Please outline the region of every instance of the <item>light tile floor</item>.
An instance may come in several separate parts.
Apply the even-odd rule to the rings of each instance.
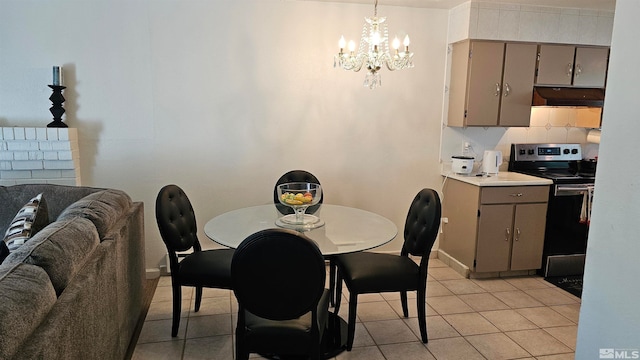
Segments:
[[[358,321],[353,351],[340,353],[335,359],[391,360],[466,359],[533,359],[558,360],[574,358],[580,299],[546,282],[538,276],[495,279],[465,279],[436,258],[430,261],[427,296],[427,320],[429,344],[420,343],[415,304],[415,292],[409,302],[410,317],[403,319],[399,295],[391,293],[360,295],[358,307]],[[159,282],[132,359],[203,359],[230,360],[234,358],[233,330],[235,326],[237,305],[231,290],[205,289],[200,312],[193,312],[193,289],[183,287],[183,309],[178,338],[170,338],[172,309],[170,277],[162,277]],[[339,313],[346,320],[348,309],[345,297]]]

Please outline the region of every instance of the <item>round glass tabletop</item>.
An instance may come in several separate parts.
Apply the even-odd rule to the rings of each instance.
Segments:
[[[334,255],[344,253],[363,251],[383,245],[394,239],[397,234],[397,228],[395,224],[385,217],[365,210],[337,205],[323,204],[315,214],[320,220],[324,222],[324,226],[295,229],[316,242],[323,255]],[[235,248],[248,236],[261,230],[280,227],[277,223],[282,216],[273,204],[269,204],[238,209],[217,216],[206,223],[204,227],[205,234],[214,241],[222,245]]]

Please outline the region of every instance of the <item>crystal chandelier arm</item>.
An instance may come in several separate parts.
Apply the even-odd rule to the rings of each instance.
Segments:
[[[334,57],[334,67],[339,66],[345,70],[349,70],[357,72],[360,71],[365,62],[366,58],[365,56],[361,56],[362,54],[355,55],[352,51],[351,53],[340,53]]]
[[[393,58],[388,58],[386,64],[387,68],[392,71],[397,70],[408,68],[412,68],[414,66],[412,61],[413,53],[407,53],[403,52],[403,53],[396,54]]]

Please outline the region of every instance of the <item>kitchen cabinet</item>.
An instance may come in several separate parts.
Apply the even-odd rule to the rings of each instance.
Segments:
[[[449,89],[448,126],[464,127],[471,126],[529,126],[537,52],[537,44],[511,43],[467,40],[452,45],[451,66],[451,79]]]
[[[521,186],[499,186],[479,187],[460,181],[450,179],[444,186],[443,216],[446,220],[440,242],[440,248],[450,256],[466,266],[474,273],[496,273],[537,270],[541,267],[549,189],[549,185]]]
[[[584,47],[569,45],[559,45],[541,44],[539,50],[539,58],[538,62],[536,84],[539,85],[587,87],[604,88],[605,84],[608,65],[609,52],[609,48],[605,47]]]

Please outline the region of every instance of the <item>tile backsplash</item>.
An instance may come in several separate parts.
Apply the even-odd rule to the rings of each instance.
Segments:
[[[464,143],[468,142],[471,146],[472,154],[476,159],[476,165],[481,160],[485,150],[499,150],[503,152],[504,163],[502,167],[506,170],[510,149],[512,143],[580,143],[583,147],[583,158],[595,158],[598,154],[599,144],[592,144],[587,142],[587,136],[591,128],[579,127],[585,120],[600,116],[600,109],[582,108],[567,108],[533,107],[532,110],[530,126],[509,128],[505,127],[471,127],[463,128],[443,126],[442,138],[441,157],[443,164],[449,163],[452,155],[462,155]]]

